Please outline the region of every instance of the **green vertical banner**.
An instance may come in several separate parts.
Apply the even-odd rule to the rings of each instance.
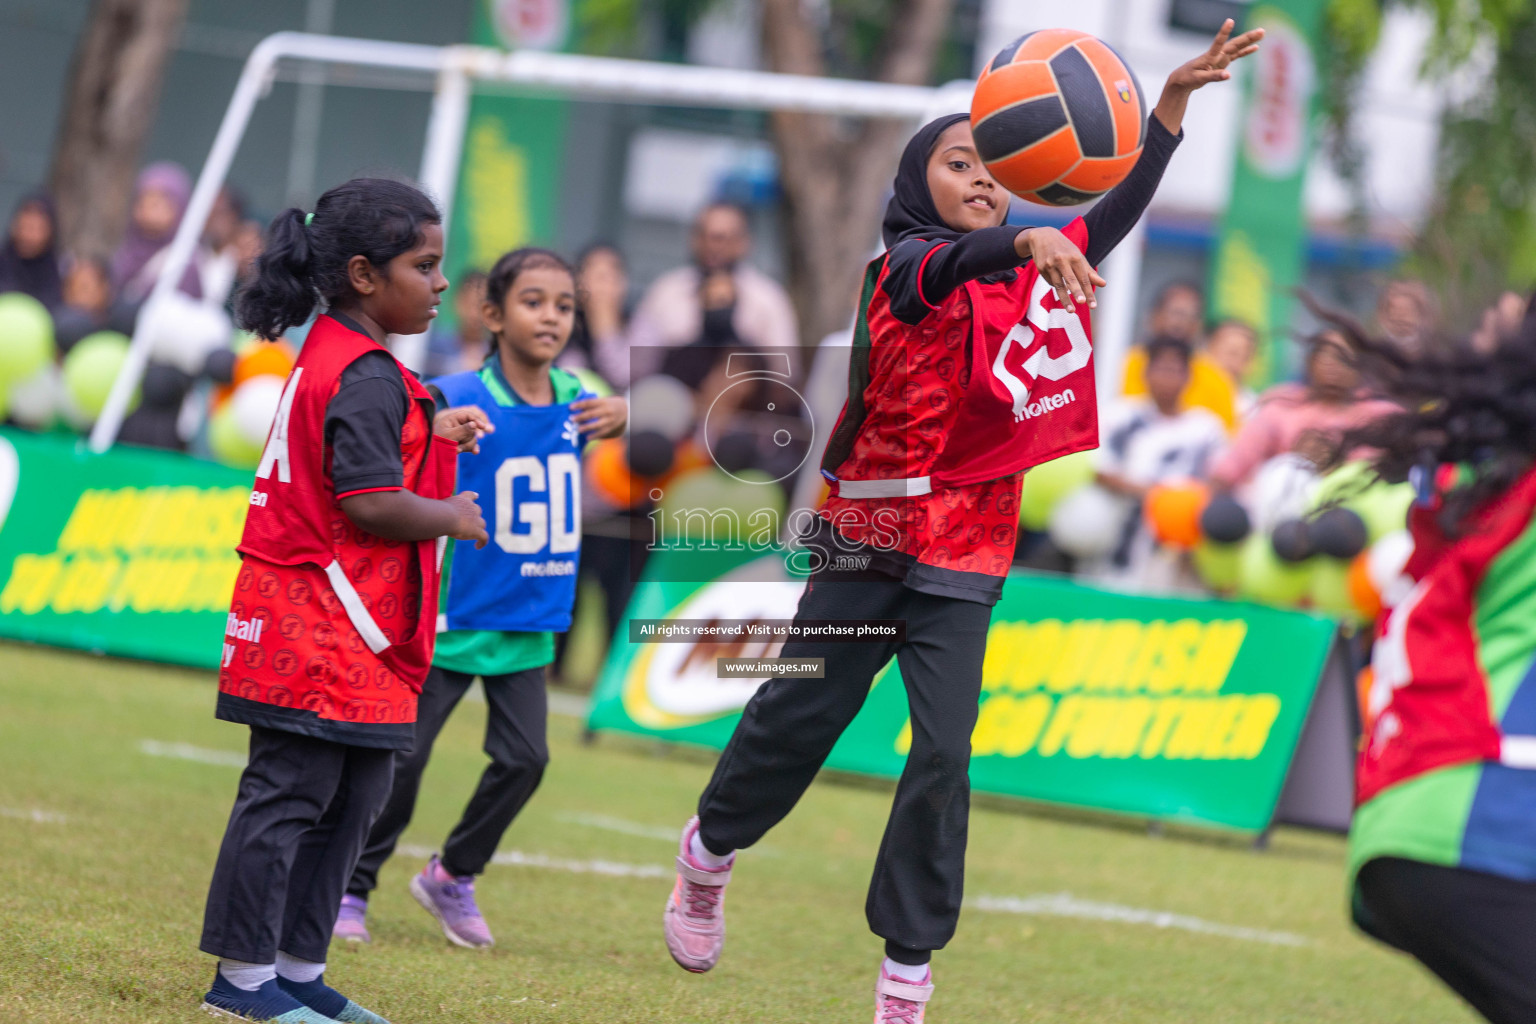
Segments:
[[[1304,273],[1306,229],[1303,194],[1307,166],[1314,149],[1319,76],[1317,65],[1318,42],[1324,25],[1327,0],[1287,0],[1284,4],[1261,2],[1252,5],[1244,28],[1262,27],[1267,31],[1260,52],[1252,59],[1229,206],[1221,224],[1210,287],[1214,317],[1240,319],[1255,326],[1263,342],[1253,384],[1269,383],[1285,374],[1290,364],[1287,340],[1294,290]]]
[[[559,188],[563,170],[567,109],[566,101],[479,93],[472,98],[464,142],[458,191],[453,206],[447,261],[451,279],[466,268],[487,270],[501,254],[520,245],[552,243],[556,237]],[[475,0],[470,42],[507,49],[566,50],[571,40],[571,0]]]

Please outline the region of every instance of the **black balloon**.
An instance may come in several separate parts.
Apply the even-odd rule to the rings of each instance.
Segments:
[[[236,356],[232,350],[225,348],[219,348],[209,352],[206,358],[202,374],[217,384],[228,384],[232,382]]]
[[[1312,556],[1315,552],[1307,523],[1301,519],[1284,520],[1276,525],[1271,536],[1271,544],[1277,556],[1283,561],[1289,563],[1299,563]]]
[[[757,440],[752,434],[742,431],[730,431],[720,438],[712,447],[712,454],[715,464],[727,473],[736,473],[749,468],[755,468],[759,460]]]
[[[1200,529],[1204,538],[1212,542],[1227,544],[1239,542],[1247,537],[1251,531],[1251,523],[1248,514],[1241,504],[1229,495],[1220,495],[1212,498],[1201,515]]]
[[[627,457],[629,467],[635,475],[648,478],[659,477],[671,470],[674,462],[675,450],[673,442],[660,432],[652,430],[641,430],[632,434],[629,439]]]
[[[177,368],[162,363],[150,362],[146,367],[141,386],[142,405],[151,409],[168,409],[178,407],[183,400],[193,381],[191,377]]]
[[[1309,528],[1312,545],[1317,551],[1337,559],[1346,560],[1353,559],[1365,548],[1368,538],[1367,528],[1362,518],[1354,511],[1343,507],[1336,507],[1325,510],[1312,521]]]

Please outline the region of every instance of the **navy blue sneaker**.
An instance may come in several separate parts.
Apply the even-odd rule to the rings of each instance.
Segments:
[[[279,976],[276,983],[282,991],[312,1010],[342,1024],[390,1024],[385,1018],[357,1004],[326,984],[323,976],[311,982],[296,982]]]
[[[313,1009],[280,988],[276,980],[269,980],[253,992],[238,989],[220,974],[216,974],[212,988],[205,996],[202,1009],[219,1019],[280,1024],[334,1024],[334,1019]]]

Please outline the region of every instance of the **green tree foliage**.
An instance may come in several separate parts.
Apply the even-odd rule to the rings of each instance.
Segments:
[[[1536,283],[1536,116],[1536,5],[1530,0],[1334,0],[1331,6],[1327,109],[1332,155],[1344,176],[1359,182],[1360,154],[1349,121],[1362,69],[1379,39],[1384,3],[1395,3],[1430,11],[1435,19],[1433,44],[1425,59],[1424,74],[1444,80],[1457,71],[1469,71],[1481,79],[1481,87],[1445,110],[1437,159],[1435,200],[1406,267],[1432,284],[1442,299],[1449,329],[1466,330],[1497,293],[1505,289],[1528,290]]]

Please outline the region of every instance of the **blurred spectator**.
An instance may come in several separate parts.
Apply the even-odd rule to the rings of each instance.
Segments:
[[[606,242],[595,242],[583,250],[577,261],[578,318],[570,343],[556,363],[567,369],[590,368],[614,387],[623,391],[630,384],[629,351],[627,332],[630,315],[628,303],[629,279],[624,258],[616,246]]]
[[[24,198],[14,209],[0,253],[0,292],[20,292],[32,296],[50,310],[55,310],[63,300],[59,262],[56,248],[57,238],[55,209],[51,198],[44,192],[38,191]]]
[[[63,282],[63,301],[55,316],[55,336],[60,355],[67,353],[79,340],[96,331],[109,330],[132,334],[135,310],[114,297],[109,265],[103,259],[87,256],[69,258]]]
[[[147,166],[139,175],[125,239],[113,257],[112,268],[114,286],[123,300],[133,304],[141,303],[153,288],[190,197],[192,182],[186,171],[176,163],[162,162]],[[180,291],[195,299],[201,299],[204,294],[195,258],[187,267],[178,286]]]
[[[424,376],[431,378],[459,372],[477,370],[485,363],[489,350],[489,340],[481,308],[485,300],[487,275],[481,270],[464,270],[454,283],[453,305],[456,321],[453,327],[434,327],[429,334]]]
[[[1199,286],[1187,281],[1177,281],[1167,285],[1158,293],[1148,318],[1149,337],[1179,340],[1195,350],[1200,342],[1204,315],[1204,298]],[[1214,413],[1229,431],[1238,423],[1235,394],[1236,386],[1205,352],[1198,352],[1191,362],[1189,383],[1182,400],[1184,407],[1206,409]],[[1121,394],[1129,397],[1145,395],[1146,350],[1139,344],[1126,355]]]
[[[1239,421],[1250,416],[1257,404],[1257,396],[1245,383],[1257,356],[1258,337],[1252,326],[1235,319],[1227,319],[1216,325],[1206,338],[1203,356],[1224,373],[1233,387],[1235,406]]]
[[[1416,280],[1395,280],[1387,283],[1379,293],[1375,316],[1378,334],[1396,343],[1409,355],[1420,353],[1438,328],[1438,308],[1433,296],[1425,284]]]
[[[1149,317],[1148,327],[1151,337],[1181,340],[1193,348],[1199,341],[1204,322],[1204,296],[1199,286],[1192,282],[1181,280],[1166,285],[1158,294]]]
[[[1513,291],[1505,291],[1484,313],[1477,328],[1469,336],[1469,344],[1477,352],[1487,355],[1495,351],[1504,340],[1514,336],[1527,318],[1536,310],[1536,299],[1528,299]]]
[[[1257,409],[1223,453],[1211,464],[1210,481],[1222,489],[1238,488],[1249,482],[1260,466],[1275,456],[1298,451],[1315,460],[1318,454],[1339,439],[1348,430],[1397,407],[1380,400],[1364,400],[1360,390],[1361,378],[1345,339],[1335,330],[1325,330],[1309,339],[1305,367],[1306,383],[1279,384],[1262,395]]]
[[[1155,336],[1145,347],[1145,397],[1124,400],[1106,416],[1105,442],[1097,453],[1096,479],[1100,486],[1127,499],[1127,514],[1121,539],[1107,563],[1094,574],[1147,589],[1171,590],[1189,581],[1183,579],[1182,560],[1177,552],[1160,549],[1142,521],[1141,504],[1149,489],[1157,484],[1203,477],[1208,460],[1225,445],[1226,431],[1219,417],[1205,408],[1183,406],[1180,400],[1191,379],[1193,355],[1188,344],[1180,338]]]
[[[697,389],[720,360],[718,349],[739,346],[791,349],[798,343],[795,312],[783,287],[745,262],[753,247],[747,215],[740,207],[725,203],[712,203],[699,213],[691,233],[692,264],[664,274],[650,286],[636,311],[630,333],[631,348],[641,350],[637,357],[648,362],[655,358],[654,346],[680,350],[669,353],[661,369]],[[636,367],[631,376],[644,375]]]
[[[244,196],[228,185],[217,196],[204,229],[201,249],[198,255],[198,270],[205,301],[220,306],[225,306],[239,283],[247,276],[261,248],[261,227],[247,216]]]

